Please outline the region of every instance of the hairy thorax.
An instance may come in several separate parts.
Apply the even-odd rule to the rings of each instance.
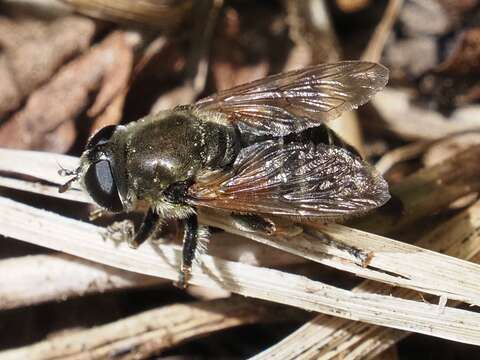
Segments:
[[[146,199],[152,202],[160,200],[162,191],[174,184],[187,181],[194,181],[196,175],[205,170],[212,170],[220,168],[233,160],[234,134],[233,129],[221,124],[202,120],[188,111],[166,111],[145,118],[129,126],[125,149],[128,174],[128,180],[138,199]]]

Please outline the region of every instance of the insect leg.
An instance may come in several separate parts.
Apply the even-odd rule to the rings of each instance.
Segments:
[[[275,233],[276,229],[275,224],[267,219],[263,217],[257,215],[251,214],[231,214],[231,216],[234,221],[235,226],[239,229],[246,232],[259,232],[264,233],[270,235]]]
[[[192,214],[187,217],[184,221],[184,235],[183,239],[182,262],[179,276],[179,280],[176,285],[181,288],[186,288],[188,284],[191,274],[192,263],[194,259],[199,239],[199,232],[198,219],[196,214]]]
[[[300,226],[296,225],[293,221],[286,218],[282,219],[281,223],[269,217],[261,216],[253,214],[238,214],[232,213],[231,217],[233,221],[232,225],[238,229],[247,232],[260,233],[268,235],[277,234],[275,235],[295,236],[299,235],[304,229]]]
[[[128,239],[128,245],[133,248],[136,248],[146,241],[153,233],[156,229],[157,225],[159,221],[159,214],[151,208],[147,212],[143,221],[139,229],[132,238]]]

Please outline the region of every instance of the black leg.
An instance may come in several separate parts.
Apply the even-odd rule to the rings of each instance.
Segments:
[[[242,214],[231,214],[231,218],[234,220],[234,224],[241,230],[248,232],[259,232],[264,233],[270,235],[276,232],[276,228],[275,224],[271,221],[263,217],[256,215],[250,214],[246,215]]]
[[[288,219],[282,219],[281,223],[275,220],[274,218],[252,214],[236,214],[234,213],[230,215],[232,221],[232,225],[238,229],[247,232],[260,233],[268,235],[278,234],[276,235],[295,236],[303,232],[303,228],[301,226],[295,225],[293,221]]]
[[[151,208],[147,212],[143,221],[139,229],[136,233],[134,237],[128,242],[130,247],[136,248],[146,241],[153,233],[156,229],[156,226],[159,220],[159,214]]]
[[[182,261],[179,279],[177,286],[182,288],[186,288],[191,275],[191,271],[192,265],[197,247],[199,238],[199,232],[198,219],[196,214],[192,214],[185,219],[184,224],[184,233],[183,242]]]

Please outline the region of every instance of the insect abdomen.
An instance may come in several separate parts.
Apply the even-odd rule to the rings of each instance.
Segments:
[[[217,169],[222,168],[232,163],[235,159],[240,149],[240,140],[235,132],[234,127],[226,126],[216,123],[206,122],[204,124],[205,128],[203,132],[205,139],[205,166],[212,169]]]

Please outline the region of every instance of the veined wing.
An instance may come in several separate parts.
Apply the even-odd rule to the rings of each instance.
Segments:
[[[283,136],[293,132],[298,132],[305,129],[339,117],[343,112],[351,110],[365,103],[378,91],[384,88],[388,80],[388,70],[383,66],[375,63],[360,61],[345,61],[314,66],[271,76],[226,90],[198,101],[194,106],[199,109],[221,112],[227,115],[229,121],[237,125],[242,132],[249,132],[256,135],[268,135]]]
[[[251,212],[271,214],[333,218],[367,211],[383,204],[389,199],[388,185],[375,169],[355,155],[342,148],[325,144],[299,143],[284,144],[272,140],[255,144],[241,151],[231,170],[225,172],[215,173],[198,180],[189,190],[189,201],[192,205],[209,207],[238,212]]]

